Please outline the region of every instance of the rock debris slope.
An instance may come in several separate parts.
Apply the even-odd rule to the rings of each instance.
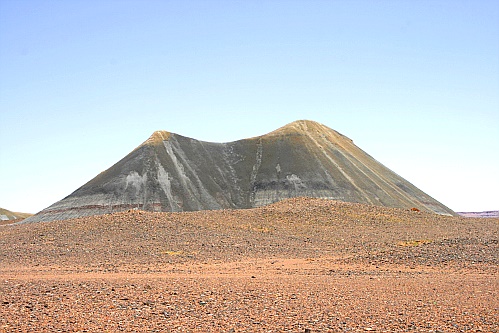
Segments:
[[[146,141],[117,163],[97,176],[68,196],[24,221],[29,222],[49,221],[109,213],[135,208],[150,211],[168,211],[172,212],[260,207],[287,198],[304,196],[330,199],[398,208],[411,208],[443,214],[455,215],[454,212],[384,166],[359,148],[347,137],[317,122],[301,120],[289,124],[265,135],[227,143],[214,143],[200,141],[165,131],[157,131]]]

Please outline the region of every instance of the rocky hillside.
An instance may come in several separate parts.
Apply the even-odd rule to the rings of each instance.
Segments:
[[[170,264],[185,262],[242,261],[258,258],[307,258],[330,256],[344,263],[361,262],[381,264],[386,261],[397,265],[442,267],[451,265],[455,267],[473,267],[487,270],[497,267],[499,253],[497,249],[498,219],[477,219],[437,215],[433,213],[313,198],[291,198],[263,207],[250,209],[183,212],[150,212],[135,210],[47,223],[12,225],[0,229],[0,248],[10,249],[0,253],[0,258],[3,268],[41,265],[48,268],[59,267],[66,269],[75,265],[100,270],[117,269],[121,271],[134,270],[133,265],[150,265],[152,269],[171,269]]]
[[[252,138],[226,143],[214,143],[200,141],[165,131],[157,131],[145,142],[109,169],[101,173],[67,197],[29,218],[26,222],[50,221],[122,211],[134,208],[149,211],[167,211],[171,212],[247,208],[259,207],[291,197],[310,197],[323,198],[397,208],[415,209],[443,214],[455,215],[454,212],[387,168],[356,146],[351,139],[317,122],[301,120],[291,123],[268,134]]]

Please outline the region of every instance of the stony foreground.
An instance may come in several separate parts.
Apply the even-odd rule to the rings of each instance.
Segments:
[[[455,217],[314,199],[293,199],[259,209],[184,213],[150,213],[135,211],[65,221],[0,227],[0,332],[329,332],[499,332],[498,219],[476,219]]]

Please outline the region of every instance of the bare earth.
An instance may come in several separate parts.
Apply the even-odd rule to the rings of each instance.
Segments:
[[[156,213],[133,211],[72,220],[33,224],[0,226],[0,332],[369,332],[499,332],[498,270],[499,256],[499,218],[482,219],[439,216],[434,214],[314,199],[298,198],[257,209],[184,213]]]

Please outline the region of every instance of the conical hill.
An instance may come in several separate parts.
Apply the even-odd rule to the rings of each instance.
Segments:
[[[150,138],[114,165],[91,180],[68,196],[24,221],[29,222],[60,220],[77,217],[115,212],[136,208],[151,211],[184,211],[249,208],[262,206],[287,198],[305,196],[408,209],[415,208],[440,214],[455,214],[454,212],[384,166],[359,148],[347,137],[317,122],[301,120],[289,124],[265,135],[227,143],[204,142],[165,131],[154,132]]]

